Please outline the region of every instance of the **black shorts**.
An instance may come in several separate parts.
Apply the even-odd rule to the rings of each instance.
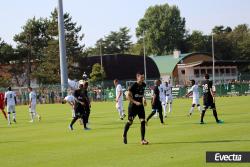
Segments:
[[[204,99],[203,104],[205,109],[212,108],[210,109],[215,109],[216,107],[214,102],[212,98],[208,98],[210,99]]]
[[[75,110],[75,116],[78,117],[83,117],[84,113],[84,107],[77,107],[73,110]]]
[[[161,112],[162,112],[162,105],[160,104],[156,104],[158,105],[153,105],[152,107],[152,111]]]
[[[137,106],[132,104],[132,105],[130,104],[128,108],[128,120],[133,121],[136,116],[138,115],[139,119],[144,119],[145,121],[145,112],[144,107],[143,105]]]

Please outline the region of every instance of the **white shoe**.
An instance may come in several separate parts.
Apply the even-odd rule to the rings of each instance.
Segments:
[[[35,121],[33,120],[28,121],[31,123],[32,123]]]

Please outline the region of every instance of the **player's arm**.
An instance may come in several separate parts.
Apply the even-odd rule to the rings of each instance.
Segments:
[[[118,99],[122,96],[123,92],[124,91],[120,90],[118,96],[116,98],[116,102],[118,102]]]
[[[134,100],[132,96],[132,92],[130,91],[129,90],[126,96],[127,100],[131,101],[129,102],[139,106],[140,104],[141,106],[141,103]]]
[[[152,100],[152,105],[154,105],[156,100],[156,95],[157,94],[153,93]]]
[[[7,98],[4,99],[5,106],[7,106]]]

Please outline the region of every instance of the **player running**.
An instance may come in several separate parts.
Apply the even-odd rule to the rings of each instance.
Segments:
[[[116,88],[116,108],[119,114],[121,120],[123,120],[125,117],[126,116],[123,109],[123,92],[121,84],[120,85],[118,79],[115,79],[114,82],[114,84]]]
[[[147,118],[147,123],[153,115],[157,112],[159,113],[159,117],[162,124],[164,124],[163,119],[162,111],[162,107],[160,99],[159,85],[160,87],[161,81],[159,80],[155,80],[155,84],[153,94],[151,103],[152,107],[152,112]]]
[[[204,120],[205,113],[208,108],[211,108],[213,110],[213,114],[217,123],[223,123],[223,121],[218,119],[217,113],[215,105],[215,97],[214,93],[212,89],[212,81],[209,81],[209,75],[207,74],[205,74],[205,81],[203,83],[203,97],[204,109],[202,111],[201,117],[200,124],[204,124],[203,118]]]
[[[6,120],[7,120],[7,115],[5,111],[4,110],[5,106],[4,101],[4,93],[0,93],[0,109],[2,112]]]
[[[145,113],[144,106],[146,106],[146,101],[144,97],[144,93],[146,86],[146,85],[144,82],[144,74],[139,72],[136,75],[136,77],[137,81],[132,85],[127,94],[127,99],[129,100],[128,115],[128,122],[125,124],[123,136],[123,140],[124,144],[127,144],[127,133],[130,127],[133,123],[134,118],[138,115],[139,118],[141,122],[141,144],[143,145],[147,145],[149,141],[145,140],[145,123],[146,125],[145,117]]]
[[[195,105],[196,105],[201,115],[202,110],[199,102],[199,88],[197,84],[195,84],[195,80],[190,80],[192,86],[191,88],[186,95],[186,97],[191,96],[189,95],[193,94],[193,100],[191,108],[188,115],[188,116],[192,117],[191,116],[194,110]]]
[[[172,85],[170,83],[166,82],[165,81],[166,89],[166,109],[169,104],[169,108],[168,112],[171,113],[172,111],[172,103],[173,99],[172,92]],[[165,119],[167,116],[166,111],[165,109],[164,115]]]
[[[75,111],[75,116],[72,120],[69,126],[69,129],[72,130],[73,130],[73,126],[75,122],[79,119],[81,119],[83,120],[84,130],[91,130],[87,126],[90,110],[90,103],[89,99],[87,95],[88,82],[81,80],[79,82],[79,89],[75,90],[74,94],[73,94],[75,99],[75,103],[74,107]]]
[[[5,104],[7,107],[7,113],[8,113],[7,117],[8,121],[8,125],[11,125],[11,121],[10,116],[11,112],[13,115],[13,122],[16,123],[16,115],[15,106],[17,101],[16,100],[16,96],[15,92],[12,91],[11,87],[8,87],[8,91],[6,92],[4,97],[5,99]]]
[[[38,119],[38,121],[41,121],[41,117],[36,111],[36,107],[37,101],[36,103],[37,96],[35,92],[31,87],[28,87],[29,95],[29,111],[31,119],[30,122],[33,123],[36,116]]]
[[[167,116],[166,113],[166,83],[164,82],[162,83],[161,83],[159,87],[160,99],[163,111],[164,115],[165,113],[165,118]],[[157,118],[157,113],[155,114],[156,116]]]

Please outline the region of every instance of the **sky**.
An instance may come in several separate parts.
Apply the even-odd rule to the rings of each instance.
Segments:
[[[239,24],[245,23],[250,25],[250,0],[63,0],[64,12],[68,12],[73,18],[73,20],[82,26],[82,31],[85,35],[83,42],[87,47],[93,46],[97,40],[110,33],[110,31],[118,31],[120,27],[126,26],[130,28],[133,42],[136,42],[135,30],[138,24],[139,19],[143,17],[147,8],[154,5],[167,3],[171,5],[177,5],[181,12],[181,16],[186,18],[186,27],[190,32],[194,30],[200,30],[205,34],[209,34],[214,26],[219,25],[229,26],[233,28]],[[22,27],[28,19],[35,17],[48,17],[53,9],[57,6],[58,0],[0,0],[0,18],[1,22],[0,27],[0,37],[9,44],[16,45],[12,37],[22,31]]]

